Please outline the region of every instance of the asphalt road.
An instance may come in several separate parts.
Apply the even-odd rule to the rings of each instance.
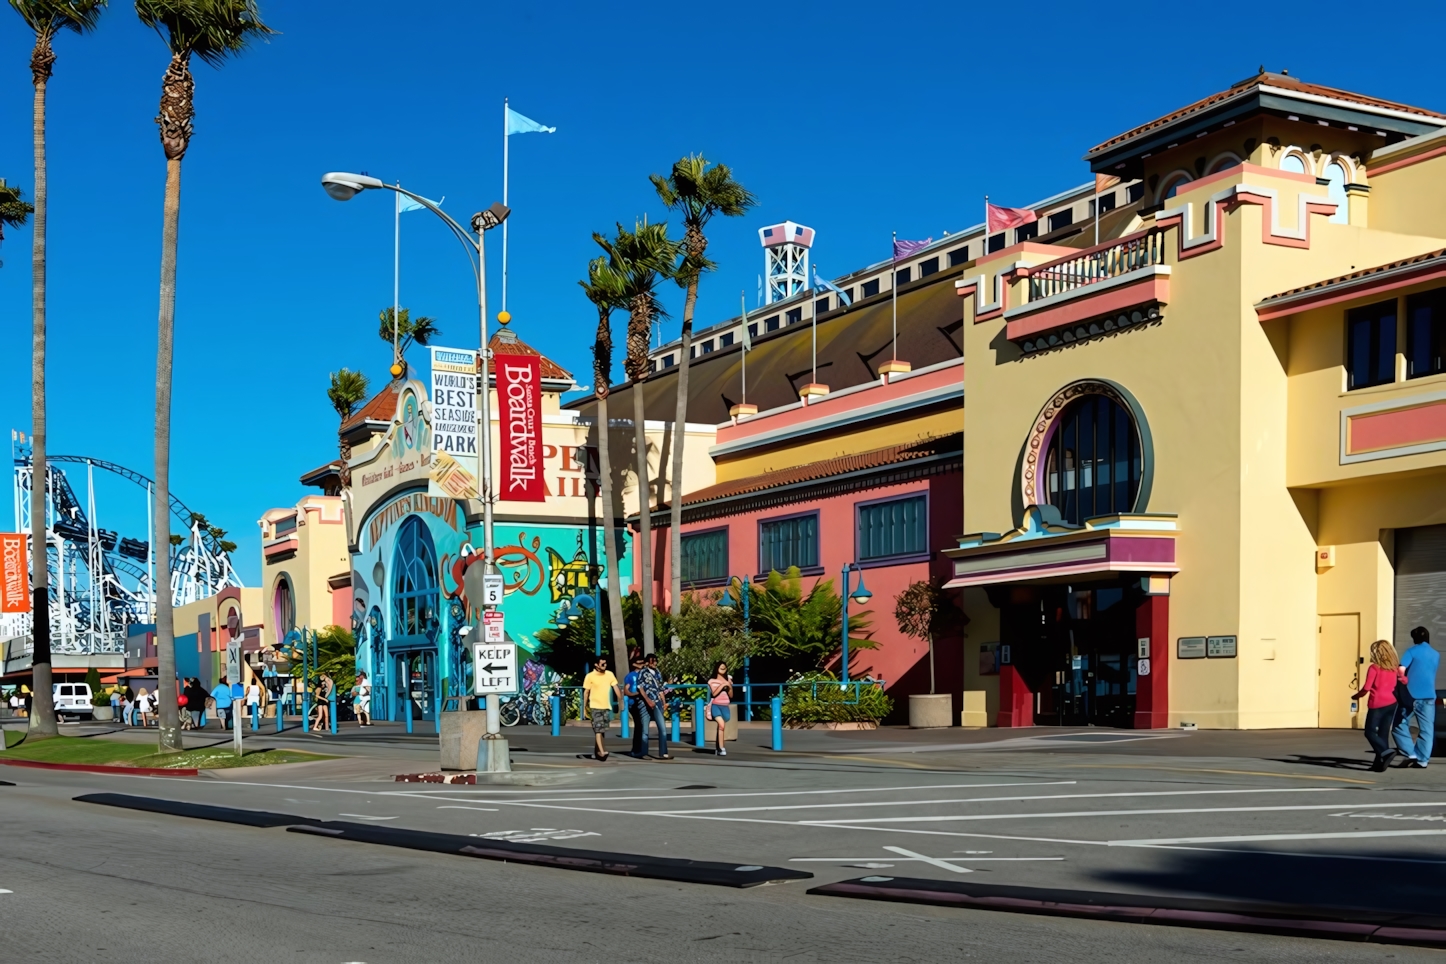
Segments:
[[[806,734],[782,757],[743,739],[726,760],[687,751],[674,762],[615,760],[604,766],[577,759],[585,733],[553,739],[514,730],[516,770],[537,786],[461,787],[398,784],[382,779],[425,763],[435,749],[384,732],[363,748],[346,739],[330,744],[360,758],[228,772],[218,779],[116,777],[0,767],[0,839],[0,942],[0,961],[94,961],[97,957],[165,961],[667,960],[788,961],[1308,961],[1441,960],[1438,951],[846,900],[805,894],[808,885],[874,874],[1139,893],[1261,898],[1322,906],[1383,907],[1439,915],[1446,899],[1446,770],[1365,772],[1357,734],[1136,734],[1053,732],[969,734],[944,733]],[[498,839],[543,841],[560,846],[790,867],[814,873],[816,880],[738,890],[613,877],[403,850],[82,804],[74,795],[110,791]]]

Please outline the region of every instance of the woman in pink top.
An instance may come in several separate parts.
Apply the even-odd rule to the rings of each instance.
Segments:
[[[1364,725],[1365,735],[1376,754],[1371,770],[1383,773],[1395,751],[1389,749],[1389,737],[1394,721],[1397,707],[1394,692],[1397,681],[1404,678],[1395,649],[1388,640],[1378,640],[1370,646],[1371,661],[1363,686],[1352,698],[1358,699],[1369,693],[1369,707]]]
[[[708,682],[710,698],[708,709],[709,717],[717,722],[717,741],[716,756],[726,757],[726,724],[731,715],[731,696],[733,685],[731,678],[728,674],[726,662],[719,662],[715,667],[713,676]]]

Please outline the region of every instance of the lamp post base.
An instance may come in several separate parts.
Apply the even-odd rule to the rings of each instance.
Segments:
[[[480,759],[478,763],[484,765],[486,772],[511,772],[509,744],[507,738],[499,734],[486,734],[480,742],[480,748],[479,757],[485,754],[485,761]]]

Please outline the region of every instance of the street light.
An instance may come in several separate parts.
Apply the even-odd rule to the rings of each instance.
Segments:
[[[482,364],[478,380],[478,407],[477,432],[480,455],[478,494],[483,506],[484,550],[484,574],[495,574],[489,369],[491,356],[487,327],[485,232],[503,223],[511,209],[497,202],[471,218],[471,233],[427,198],[368,175],[330,171],[320,179],[324,190],[335,200],[346,201],[365,190],[388,189],[410,198],[440,218],[464,246],[475,275],[479,309],[479,354]],[[500,700],[497,694],[487,694],[487,736],[490,741],[487,768],[492,771],[510,771],[507,745],[498,728]]]
[[[842,570],[842,674],[841,688],[848,683],[849,673],[849,632],[848,628],[850,599],[862,605],[872,599],[872,593],[868,591],[864,585],[862,568],[856,563],[846,563]],[[858,572],[858,585],[850,594],[849,583],[849,572]]]

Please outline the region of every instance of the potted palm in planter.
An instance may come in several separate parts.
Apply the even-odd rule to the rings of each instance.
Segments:
[[[97,687],[91,690],[92,719],[99,722],[108,722],[114,720],[114,713],[110,701],[111,690],[102,690]]]
[[[955,605],[937,579],[915,581],[896,597],[895,617],[900,633],[928,642],[928,651],[930,686],[928,694],[911,694],[909,698],[909,725],[914,728],[948,727],[952,725],[952,697],[949,692],[936,693],[934,646],[936,637],[960,634],[968,618]]]

